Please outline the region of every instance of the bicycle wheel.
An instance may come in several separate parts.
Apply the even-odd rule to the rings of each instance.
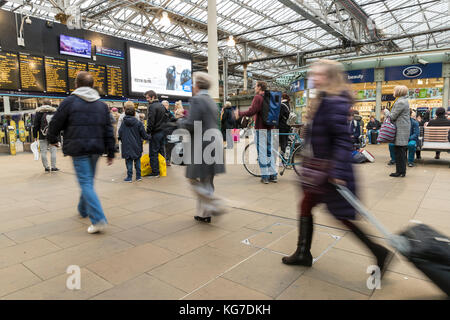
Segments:
[[[291,161],[290,161],[294,170],[299,177],[300,175],[300,168],[302,163],[302,159],[303,157],[301,152],[303,148],[303,145],[301,145],[297,147],[292,154]]]
[[[256,177],[260,177],[261,173],[258,160],[258,155],[256,145],[254,142],[252,142],[246,146],[243,153],[243,164],[245,169],[252,175]]]

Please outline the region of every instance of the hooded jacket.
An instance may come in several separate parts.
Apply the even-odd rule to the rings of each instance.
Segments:
[[[127,159],[138,159],[141,157],[143,150],[143,140],[149,140],[149,136],[146,134],[145,129],[142,123],[133,116],[126,115],[123,120],[121,127],[119,129],[119,138],[122,142],[122,158]]]
[[[221,127],[222,131],[226,130],[227,129],[232,129],[236,128],[236,121],[235,116],[233,111],[232,106],[225,106],[223,110],[223,113],[221,121]]]
[[[51,106],[47,105],[42,105],[44,106],[39,107],[36,109],[36,113],[33,125],[33,137],[37,139],[39,137],[40,140],[44,140],[47,139],[46,135],[41,130],[45,128],[41,128],[42,118],[47,115],[53,115],[56,111],[57,109]]]
[[[50,124],[48,139],[52,144],[57,142],[57,137],[61,131],[64,131],[63,153],[70,156],[99,155],[106,153],[109,158],[114,158],[115,146],[115,140],[111,121],[110,112],[106,104],[100,101],[100,97],[97,91],[90,87],[80,87],[74,91],[71,95],[63,100],[53,118]]]

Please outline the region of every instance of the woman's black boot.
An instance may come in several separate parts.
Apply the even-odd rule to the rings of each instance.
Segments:
[[[355,224],[347,220],[342,221],[369,249],[373,253],[376,258],[378,266],[380,270],[380,278],[382,278],[394,254],[391,251],[380,245],[371,241],[362,230],[358,228]]]
[[[291,256],[282,258],[282,262],[285,264],[292,265],[312,266],[313,258],[310,252],[313,230],[313,220],[312,215],[308,217],[300,217],[299,235],[297,248],[295,252]]]

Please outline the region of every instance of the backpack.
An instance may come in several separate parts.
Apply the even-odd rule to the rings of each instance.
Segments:
[[[281,92],[273,91],[266,91],[263,98],[262,113],[262,119],[264,124],[268,126],[277,126],[279,121],[279,117],[281,106]]]
[[[48,133],[49,125],[54,115],[55,114],[52,114],[44,113],[41,119],[40,126],[40,130],[44,137],[46,137]]]

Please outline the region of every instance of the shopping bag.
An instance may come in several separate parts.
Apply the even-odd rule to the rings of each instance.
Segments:
[[[375,162],[375,158],[371,153],[366,150],[362,150],[361,153],[366,157],[368,161],[372,163]]]
[[[158,154],[159,168],[161,178],[167,176],[167,172],[166,161],[164,157],[160,154]]]
[[[382,143],[386,142],[387,143],[393,142],[395,140],[396,132],[396,128],[395,124],[392,123],[390,117],[386,117],[386,119],[383,123],[380,129],[379,134],[377,140],[377,142]]]
[[[144,154],[141,158],[140,160],[141,162],[141,176],[146,176],[150,174],[151,173],[150,160],[149,156],[148,154]]]
[[[38,161],[40,156],[39,149],[39,143],[37,141],[33,142],[30,146],[30,148],[34,156],[34,160],[37,161]]]

